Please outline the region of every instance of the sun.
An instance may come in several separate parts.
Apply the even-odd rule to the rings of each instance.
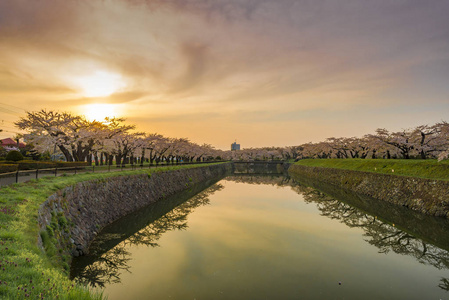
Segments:
[[[96,71],[89,75],[76,78],[75,82],[81,90],[82,94],[86,97],[105,97],[109,96],[118,90],[124,87],[125,85],[122,78],[119,74],[112,73],[104,71]]]
[[[102,121],[107,117],[112,117],[116,116],[115,106],[111,104],[88,104],[90,105],[85,105],[82,110],[83,111],[86,118],[91,121]]]

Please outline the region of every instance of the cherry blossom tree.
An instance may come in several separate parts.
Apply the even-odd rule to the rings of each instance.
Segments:
[[[93,132],[90,130],[94,122],[87,121],[84,117],[71,114],[67,112],[62,112],[42,110],[35,112],[27,112],[25,117],[23,117],[14,124],[20,129],[28,132],[28,134],[24,134],[24,138],[35,145],[40,149],[49,150],[54,147],[56,151],[56,146],[63,154],[67,161],[84,161],[90,152],[93,145]]]

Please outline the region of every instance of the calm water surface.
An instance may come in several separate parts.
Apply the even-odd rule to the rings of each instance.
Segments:
[[[446,238],[449,226],[445,221],[414,215],[389,207],[382,207],[373,212],[357,208],[314,189],[300,185],[283,177],[231,176],[216,183],[193,197],[195,190],[153,205],[106,228],[92,246],[92,255],[75,260],[72,269],[72,276],[93,286],[103,287],[109,299],[342,299],[449,299],[449,256]],[[395,225],[389,218],[412,220],[410,225],[405,221]],[[384,211],[385,216],[378,215],[378,211]],[[420,233],[423,239],[417,238]]]

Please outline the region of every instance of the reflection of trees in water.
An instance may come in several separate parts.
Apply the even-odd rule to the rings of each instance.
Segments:
[[[195,208],[210,204],[209,196],[223,188],[222,184],[215,184],[207,189],[186,201],[155,221],[126,239],[124,242],[125,245],[146,245],[154,247],[159,246],[156,242],[165,232],[175,230],[183,230],[188,228],[187,221],[187,216],[194,211]]]
[[[232,171],[236,174],[278,174],[278,175],[283,173],[283,167],[276,163],[271,163],[259,161],[255,161],[257,162],[235,162],[234,165],[234,171]]]
[[[298,185],[293,187],[295,191],[303,195],[306,202],[311,203],[315,203],[323,216],[338,220],[348,226],[362,229],[368,243],[378,248],[380,253],[387,253],[391,251],[398,254],[412,256],[419,262],[426,265],[431,265],[439,269],[445,269],[449,268],[449,252],[433,245],[425,242],[413,235],[383,221],[378,218],[338,200],[315,189]]]
[[[251,184],[265,184],[279,186],[291,186],[292,190],[302,195],[306,203],[314,203],[323,216],[340,221],[350,227],[363,229],[364,233],[365,241],[379,249],[379,253],[386,253],[392,252],[413,257],[420,263],[433,266],[439,269],[449,269],[449,252],[434,245],[425,242],[413,234],[398,228],[393,224],[390,224],[374,215],[370,214],[337,199],[316,189],[303,185],[287,177],[273,176],[266,176],[243,175],[226,177],[226,180]],[[442,289],[449,291],[449,279],[443,277],[438,286]],[[441,232],[442,235],[447,234],[445,230],[439,227],[433,226],[430,230]],[[417,220],[415,224],[415,229],[419,226],[427,226],[427,223],[418,223],[422,220]],[[389,218],[386,216],[378,216],[381,218]],[[409,232],[414,232],[412,227]]]
[[[290,185],[291,180],[289,177],[276,175],[258,175],[255,174],[251,175],[237,175],[227,176],[224,180],[240,183],[242,183],[260,185],[266,185],[283,186]]]
[[[441,278],[440,282],[441,283],[437,286],[446,291],[449,291],[449,279],[445,278]]]
[[[154,247],[160,246],[157,242],[165,232],[176,230],[183,230],[188,228],[187,219],[188,215],[198,207],[210,204],[209,196],[224,188],[221,184],[214,184],[200,193],[190,198],[184,202],[143,228],[130,235],[110,249],[100,249],[102,248],[93,249],[94,255],[89,256],[90,261],[86,264],[81,269],[77,269],[75,280],[96,287],[103,287],[108,283],[120,283],[120,274],[124,271],[130,272],[128,263],[131,259],[131,253],[127,251],[128,247],[132,245],[144,245]],[[121,236],[118,234],[106,234],[101,237],[102,240],[111,240]]]
[[[93,287],[104,287],[105,283],[120,283],[120,276],[123,271],[129,272],[129,267],[128,263],[131,259],[130,254],[126,249],[122,243],[118,245],[97,258],[93,263],[89,264],[77,274],[75,280],[84,284],[90,285]]]

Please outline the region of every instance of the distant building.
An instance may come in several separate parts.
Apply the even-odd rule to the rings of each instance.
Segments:
[[[240,150],[240,144],[238,144],[235,142],[231,144],[231,151]]]
[[[14,140],[10,138],[8,138],[0,140],[0,145],[1,147],[14,148],[24,148],[26,145],[24,143],[17,141],[19,140],[15,141]]]

